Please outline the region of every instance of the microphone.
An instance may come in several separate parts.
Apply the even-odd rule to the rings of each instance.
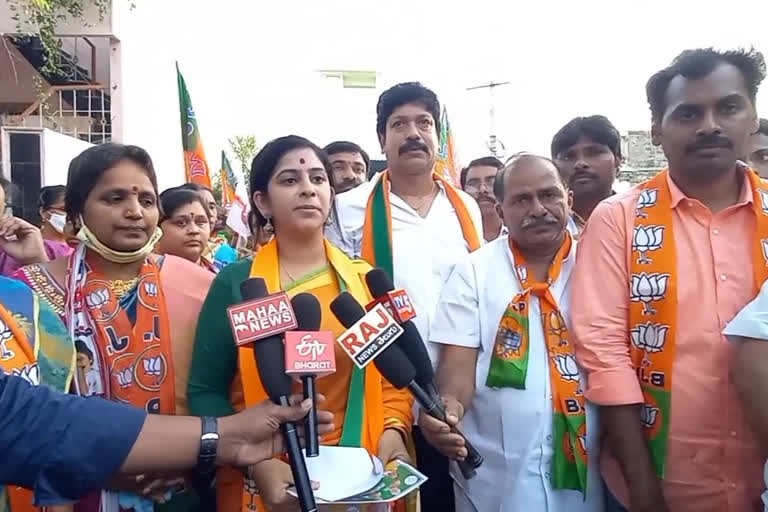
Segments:
[[[316,297],[309,293],[300,293],[290,300],[297,317],[298,327],[296,331],[288,331],[285,335],[285,365],[286,373],[294,377],[300,377],[303,384],[303,390],[304,398],[312,398],[313,404],[306,421],[305,440],[305,449],[306,457],[315,457],[319,455],[319,438],[317,428],[317,410],[315,405],[316,397],[315,379],[335,372],[335,341],[332,331],[319,331],[321,323],[321,307]]]
[[[439,393],[434,383],[434,370],[427,349],[415,324],[409,319],[401,322],[404,332],[397,340],[398,345],[415,367],[417,383],[431,395],[444,417],[445,411]],[[396,290],[392,281],[388,274],[381,268],[375,268],[366,274],[366,280],[370,293],[375,300],[388,302],[393,310],[402,312],[395,316],[404,319],[413,309],[404,289]],[[464,474],[465,463],[475,469],[480,467],[483,462],[483,458],[476,449],[454,425],[450,431],[464,437],[467,454],[464,461],[458,463]]]
[[[262,278],[249,278],[241,283],[241,293],[246,302],[227,308],[236,342],[241,338],[251,338],[251,341],[260,340],[254,346],[258,371],[261,381],[271,400],[278,405],[290,405],[289,400],[293,380],[284,371],[284,351],[281,335],[284,330],[296,328],[296,320],[285,292],[268,295],[266,284]],[[302,452],[296,427],[293,422],[285,422],[281,426],[300,507],[302,512],[316,512],[317,508],[306,465]]]
[[[398,344],[389,345],[376,354],[374,361],[380,373],[398,389],[407,387],[425,412],[430,415],[446,423],[447,419],[445,411],[440,402],[433,397],[416,381],[417,375],[417,370]],[[362,306],[347,292],[343,292],[331,303],[330,308],[342,325],[351,329],[365,317],[369,316],[371,312],[366,315]],[[465,438],[465,444],[468,454],[464,461],[457,461],[465,479],[470,479],[476,475],[475,469],[481,465],[483,460],[479,454]],[[451,427],[451,431],[465,437],[455,427]],[[339,340],[343,345],[343,340],[349,331]],[[470,462],[470,447],[473,456]],[[399,340],[405,334],[400,333]]]

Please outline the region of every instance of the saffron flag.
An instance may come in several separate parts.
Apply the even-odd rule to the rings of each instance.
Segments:
[[[436,172],[455,186],[459,188],[459,174],[460,170],[457,157],[453,135],[448,119],[447,108],[443,106],[440,122],[439,147],[438,155],[436,165]]]
[[[211,188],[211,178],[203,147],[195,114],[184,79],[178,68],[177,62],[177,74],[180,108],[180,115],[182,142],[183,146],[186,182],[196,183]]]
[[[221,168],[220,173],[222,196],[222,206],[230,206],[236,197],[236,189],[238,182],[238,180],[224,151],[222,149],[221,156]]]

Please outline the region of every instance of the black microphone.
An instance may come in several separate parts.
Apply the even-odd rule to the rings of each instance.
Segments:
[[[415,368],[417,383],[430,394],[444,418],[445,411],[438,391],[434,383],[434,370],[426,347],[417,327],[409,320],[401,324],[404,330],[403,334],[395,340],[395,344],[403,351]],[[386,298],[388,293],[395,289],[393,282],[387,273],[382,268],[375,268],[366,274],[366,282],[373,299]],[[453,426],[450,431],[464,437],[467,454],[463,462],[476,469],[482,465],[483,458],[472,444],[466,438],[457,427]],[[445,420],[426,410],[425,412],[445,422]],[[464,474],[464,468],[461,462],[458,463]]]
[[[307,457],[315,457],[319,455],[319,439],[317,427],[316,390],[315,384],[316,380],[316,374],[305,374],[301,376],[304,399],[310,398],[312,402],[312,407],[309,412],[306,422],[305,439],[305,452]],[[318,331],[321,324],[321,307],[316,297],[309,293],[300,293],[293,297],[291,303],[297,318],[298,331]]]
[[[258,340],[254,345],[257,367],[261,381],[271,400],[278,405],[290,406],[289,398],[291,393],[292,379],[284,372],[284,349],[280,334]],[[285,422],[281,426],[300,507],[302,512],[316,512],[317,508],[306,465],[301,449],[298,433],[293,422]],[[264,297],[269,294],[264,280],[260,278],[249,278],[241,283],[241,293],[244,301]]]
[[[384,350],[377,353],[373,362],[381,374],[398,389],[407,387],[424,411],[428,414],[446,423],[447,419],[445,411],[440,402],[434,399],[416,380],[416,369],[409,359],[395,341]],[[344,327],[349,328],[365,315],[365,311],[352,295],[347,292],[343,292],[330,304],[330,309]],[[472,449],[476,455],[475,459],[476,467],[465,460],[457,462],[465,479],[472,479],[476,474],[475,469],[481,465],[483,460],[473,447]],[[464,437],[455,427],[451,427],[451,431]],[[471,446],[465,438],[465,445],[469,454],[469,446]]]

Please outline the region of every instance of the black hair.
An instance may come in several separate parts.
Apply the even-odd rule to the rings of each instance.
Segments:
[[[85,203],[90,193],[105,172],[124,160],[128,160],[143,168],[146,172],[156,194],[158,193],[157,179],[151,158],[145,150],[137,146],[112,143],[105,143],[88,148],[72,160],[69,166],[65,198],[65,208],[68,220],[75,222],[83,212]]]
[[[759,121],[759,125],[758,129],[756,133],[760,133],[764,135],[768,136],[768,119],[762,118]]]
[[[370,159],[368,154],[358,145],[352,142],[346,141],[337,141],[329,144],[323,148],[323,149],[328,156],[342,152],[355,153],[359,153],[363,159],[365,166],[366,174],[370,166]]]
[[[52,208],[54,204],[55,204],[65,196],[66,187],[62,185],[56,185],[52,186],[41,187],[38,202],[39,207],[45,210]]]
[[[477,166],[489,166],[494,167],[498,170],[502,169],[504,165],[499,159],[494,156],[489,156],[480,158],[470,161],[469,165],[462,169],[460,173],[460,184],[462,189],[464,189],[466,184],[467,176],[470,168]]]
[[[440,116],[441,110],[439,101],[435,93],[418,82],[408,82],[398,84],[383,92],[379,98],[376,109],[377,117],[377,133],[381,138],[385,135],[387,121],[396,108],[406,104],[415,103],[422,104],[430,113],[434,120],[437,133],[440,133]]]
[[[757,92],[760,84],[766,76],[766,63],[762,53],[752,48],[748,50],[740,49],[725,51],[718,51],[711,47],[687,50],[678,55],[669,66],[655,73],[648,81],[646,85],[647,98],[654,122],[660,121],[663,117],[666,107],[665,95],[672,79],[679,75],[689,79],[699,79],[708,75],[719,65],[725,63],[733,65],[740,70],[744,77],[749,98],[755,106]]]
[[[558,177],[565,188],[568,189],[567,179],[551,159],[546,157],[526,152],[518,152],[508,159],[503,169],[497,173],[494,182],[494,194],[500,204],[504,199],[505,179],[507,174],[515,169],[519,163],[536,159],[541,160],[550,164],[557,170]]]
[[[289,151],[307,148],[312,150],[321,162],[327,173],[331,190],[335,185],[329,159],[324,151],[306,138],[294,135],[290,135],[275,139],[266,144],[257,154],[252,161],[249,184],[250,206],[255,220],[254,224],[260,226],[266,225],[266,220],[256,206],[253,198],[254,192],[259,191],[267,194],[268,183],[275,172],[278,161]]]
[[[75,348],[77,353],[85,354],[93,364],[94,356],[92,351],[88,347],[84,341],[80,339],[76,339],[74,343]]]
[[[215,198],[215,195],[211,187],[192,182],[188,182],[181,185],[177,188],[194,191],[196,192],[207,191],[211,193]]]
[[[558,131],[553,138],[551,144],[551,155],[553,159],[559,154],[567,150],[578,142],[579,138],[583,137],[587,138],[596,143],[608,147],[617,159],[621,160],[622,156],[621,149],[621,137],[619,132],[616,128],[605,116],[599,115],[593,115],[586,117],[577,117],[571,120]]]
[[[160,194],[159,199],[161,210],[160,223],[173,216],[179,208],[196,202],[202,206],[207,218],[211,217],[208,207],[198,193],[185,187],[180,186],[165,190]]]

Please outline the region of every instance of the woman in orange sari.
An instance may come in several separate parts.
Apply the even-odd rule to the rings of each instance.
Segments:
[[[139,147],[108,143],[87,149],[70,163],[65,201],[67,217],[77,232],[78,245],[69,257],[22,268],[16,276],[31,286],[62,317],[77,351],[75,391],[82,396],[97,396],[143,408],[152,414],[183,414],[187,412],[186,401],[187,374],[191,355],[191,342],[200,306],[214,275],[191,262],[172,256],[158,256],[151,253],[162,233],[158,226],[159,210],[156,176],[149,155]],[[77,512],[152,511],[152,503],[138,495],[144,487],[135,480],[115,482],[115,488],[92,495],[74,506]],[[170,480],[161,479],[159,495],[166,499]],[[163,510],[191,510],[191,506],[175,499],[177,505]]]
[[[290,296],[309,291],[318,298],[322,308],[322,330],[331,330],[337,337],[345,330],[330,311],[329,304],[341,291],[349,291],[362,305],[371,301],[363,277],[371,268],[366,262],[350,259],[324,238],[325,225],[330,216],[333,197],[332,174],[327,157],[316,145],[301,137],[289,136],[273,140],[265,146],[253,160],[250,178],[251,205],[255,223],[275,236],[251,258],[225,267],[215,279],[200,315],[189,382],[189,402],[192,413],[222,415],[265,398],[256,368],[253,347],[235,347],[225,308],[242,300],[239,283],[252,276],[264,279],[270,292],[285,290]],[[336,346],[337,373],[317,380],[318,391],[326,397],[323,408],[334,413],[335,430],[321,441],[327,445],[362,446],[386,463],[396,458],[407,458],[406,441],[410,435],[412,400],[407,392],[397,390],[384,380],[373,365],[358,369],[340,347]],[[219,510],[263,510],[260,500],[270,510],[299,510],[296,500],[285,491],[293,483],[289,465],[278,458],[251,467],[243,494],[243,479],[231,474],[219,477]]]

